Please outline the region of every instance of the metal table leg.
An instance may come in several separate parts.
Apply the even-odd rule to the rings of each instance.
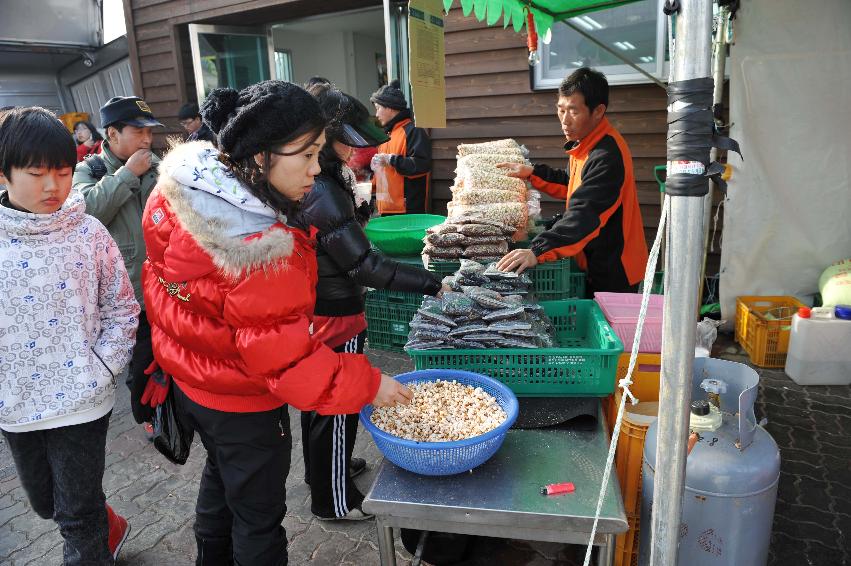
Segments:
[[[381,523],[377,523],[376,527],[377,531],[379,551],[380,561],[380,566],[396,566],[395,546],[394,541],[393,530],[391,526],[387,526]]]
[[[615,557],[615,534],[610,534],[606,536],[606,545],[599,547],[598,554],[598,566],[613,566]]]

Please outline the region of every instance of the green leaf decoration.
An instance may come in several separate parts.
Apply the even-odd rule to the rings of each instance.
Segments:
[[[543,38],[552,26],[553,22],[553,17],[533,7],[532,11],[535,23],[536,31],[539,38]]]
[[[525,17],[526,19],[525,11],[523,7],[520,3],[516,1],[512,3],[511,9],[513,28],[516,33],[520,33],[525,25]]]
[[[487,24],[490,26],[495,24],[499,19],[502,14],[503,6],[503,0],[488,0],[487,9]]]
[[[487,7],[488,0],[474,0],[474,9],[475,17],[479,21],[485,20]]]

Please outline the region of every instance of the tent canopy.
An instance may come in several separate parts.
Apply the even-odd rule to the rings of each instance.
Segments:
[[[478,21],[486,20],[488,25],[495,25],[502,16],[505,29],[511,24],[516,32],[520,32],[526,23],[527,10],[533,14],[536,31],[541,37],[545,36],[554,22],[564,20],[587,13],[619,6],[637,1],[638,0],[443,0],[444,8],[448,12],[454,3],[460,2],[464,16],[469,16],[471,12]]]

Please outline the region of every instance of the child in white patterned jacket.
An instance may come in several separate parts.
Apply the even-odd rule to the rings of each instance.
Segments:
[[[85,213],[83,197],[70,189],[76,150],[71,134],[51,112],[38,107],[0,111],[0,185],[7,185],[0,198],[0,428],[13,456],[19,478],[35,512],[45,519],[51,518],[58,524],[64,540],[64,564],[111,565],[129,530],[128,522],[107,507],[102,487],[107,427],[115,399],[115,378],[129,360],[140,313],[120,252],[103,224]]]

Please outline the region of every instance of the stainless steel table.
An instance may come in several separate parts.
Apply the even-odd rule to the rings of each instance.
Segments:
[[[557,428],[509,431],[502,447],[492,459],[469,473],[443,477],[420,476],[399,468],[385,459],[363,504],[363,509],[376,517],[381,566],[396,566],[392,527],[529,540],[584,544],[588,544],[607,455],[608,442],[603,418],[598,418],[596,425],[580,430],[568,425]],[[613,563],[615,535],[627,531],[628,527],[617,479],[613,471],[593,544],[601,546],[597,564],[609,566]],[[539,489],[546,484],[569,481],[576,485],[575,492],[560,496],[542,496]]]

